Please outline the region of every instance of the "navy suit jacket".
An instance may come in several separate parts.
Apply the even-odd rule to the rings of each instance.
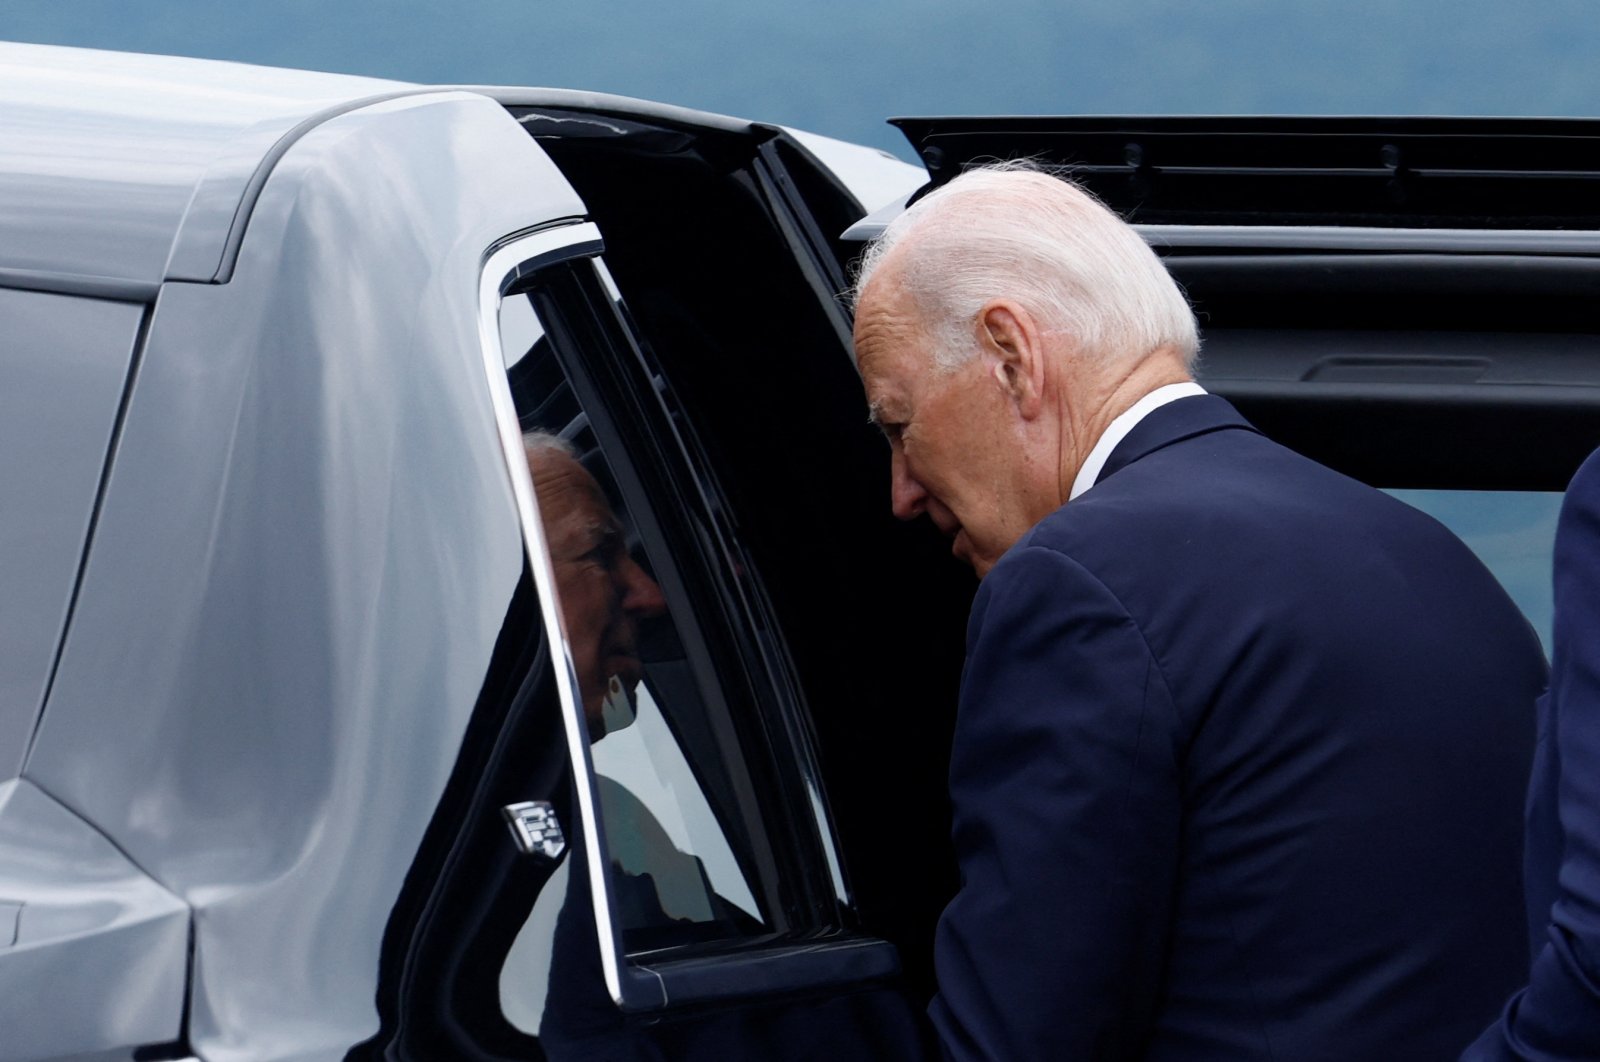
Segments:
[[[941,918],[935,945],[940,992],[930,1011],[947,1054],[962,1059],[1277,1059],[1293,1062],[1451,1058],[1487,1024],[1527,970],[1521,885],[1521,811],[1533,743],[1533,702],[1545,682],[1544,656],[1528,623],[1468,548],[1429,516],[1269,442],[1218,396],[1187,397],[1152,411],[1116,448],[1096,485],[1037,525],[983,579],[971,617],[950,779],[962,887]]]
[[[1512,998],[1501,1018],[1463,1057],[1473,1060],[1571,1060],[1600,1058],[1600,454],[1599,450],[1586,461],[1572,481],[1562,507],[1555,543],[1553,655],[1550,691],[1539,703],[1539,737],[1529,795],[1526,869],[1529,919],[1535,957],[1528,986]]]

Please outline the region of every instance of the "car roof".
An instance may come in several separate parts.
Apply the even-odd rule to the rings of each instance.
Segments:
[[[256,196],[277,159],[306,131],[340,113],[397,96],[464,89],[493,97],[503,104],[553,106],[647,118],[698,128],[746,132],[756,127],[747,120],[635,99],[573,90],[487,86],[439,86],[212,60],[0,42],[0,202],[8,238],[0,246],[0,285],[145,300],[166,280],[224,281]],[[919,170],[879,151],[790,129],[868,207],[920,184]]]
[[[6,240],[0,243],[0,285],[144,298],[164,279],[210,280],[215,275],[241,207],[278,154],[301,132],[327,117],[377,99],[426,90],[400,82],[254,66],[229,62],[0,42],[0,208],[5,214]]]

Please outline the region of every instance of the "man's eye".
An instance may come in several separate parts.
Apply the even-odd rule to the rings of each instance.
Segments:
[[[615,566],[617,551],[615,547],[609,543],[603,542],[586,552],[580,557],[582,561],[609,568]]]
[[[613,532],[606,532],[594,547],[580,557],[581,561],[594,564],[609,571],[618,568],[626,554],[626,546],[621,535]]]

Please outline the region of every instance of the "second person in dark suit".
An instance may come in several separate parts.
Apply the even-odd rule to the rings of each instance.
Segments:
[[[1534,957],[1528,985],[1513,996],[1498,1022],[1463,1055],[1465,1062],[1571,1062],[1600,1059],[1600,454],[1598,450],[1583,463],[1567,490],[1558,523],[1553,560],[1554,613],[1552,673],[1549,692],[1539,703],[1539,737],[1528,801],[1526,872],[1529,926]]]

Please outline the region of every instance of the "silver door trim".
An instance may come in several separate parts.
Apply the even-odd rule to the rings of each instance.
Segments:
[[[523,277],[556,262],[599,253],[604,247],[596,224],[570,221],[506,239],[491,249],[481,273],[479,305],[480,346],[494,410],[496,424],[522,529],[527,556],[539,595],[541,615],[546,632],[558,632],[565,676],[557,685],[570,759],[579,776],[575,786],[583,831],[583,852],[588,866],[601,964],[608,992],[619,1008],[624,1003],[600,826],[587,733],[582,726],[578,680],[556,596],[554,575],[531,477],[524,454],[521,429],[507,379],[499,332],[499,308],[503,293]]]

